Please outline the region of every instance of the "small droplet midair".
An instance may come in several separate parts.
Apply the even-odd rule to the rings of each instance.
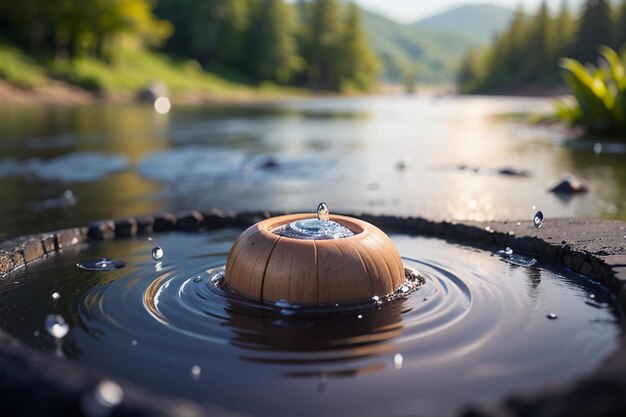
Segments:
[[[54,292],[51,296],[54,300],[58,300],[61,296],[58,292]]]
[[[152,255],[153,260],[158,261],[162,259],[164,255],[164,253],[163,249],[159,246],[156,246],[152,248],[151,257]]]
[[[135,346],[136,346],[138,342],[136,341],[138,340],[133,339],[131,342],[132,345]]]
[[[54,338],[58,339],[62,339],[69,331],[69,326],[61,315],[49,314],[46,318],[45,323],[45,327],[49,334],[51,334]]]
[[[396,369],[401,369],[403,365],[403,355],[399,353],[396,353],[394,356],[394,365]]]
[[[197,380],[200,378],[201,374],[202,371],[200,366],[196,365],[193,365],[190,371],[190,372],[192,379]]]
[[[543,224],[544,216],[542,212],[541,211],[537,211],[533,218],[533,223],[536,229],[537,228],[541,228]]]
[[[509,247],[506,247],[504,251],[505,254],[510,256],[511,255],[513,254],[513,250]]]
[[[94,271],[107,271],[114,270],[122,268],[126,265],[124,261],[105,259],[107,258],[99,260],[89,260],[78,262],[76,266],[83,269]]]
[[[547,318],[551,320],[555,320],[559,317],[554,313],[551,313],[547,315]]]
[[[357,317],[359,320],[363,318],[363,315],[362,314],[358,314]]]
[[[35,332],[34,330],[34,335],[35,337],[39,337],[40,333],[39,329],[38,331],[37,329]]]
[[[330,219],[330,215],[328,207],[326,203],[325,202],[321,202],[318,206],[317,211],[317,216],[318,220],[325,222],[329,220]]]
[[[600,155],[598,154],[602,153],[602,144],[600,143],[595,143],[593,147],[593,150],[596,155]]]
[[[591,299],[595,299],[596,298],[595,294],[590,294],[589,297]]]
[[[116,382],[109,380],[103,380],[92,390],[86,391],[81,399],[81,403],[84,414],[89,417],[105,417],[111,414],[114,408],[118,406],[122,401],[124,397],[124,391]]]

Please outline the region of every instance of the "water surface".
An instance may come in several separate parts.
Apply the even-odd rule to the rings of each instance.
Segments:
[[[153,211],[214,207],[239,210],[313,210],[321,200],[328,202],[333,211],[351,211],[424,216],[440,219],[530,219],[539,208],[548,217],[575,216],[626,220],[626,161],[624,146],[601,140],[568,141],[570,135],[561,129],[528,125],[510,114],[548,111],[551,105],[547,99],[494,97],[385,96],[361,98],[330,98],[258,105],[174,106],[170,114],[158,115],[151,106],[101,105],[82,107],[0,107],[0,191],[3,197],[0,207],[0,238],[70,226],[83,225],[92,220],[143,214]],[[546,192],[567,171],[588,180],[591,191],[587,194],[566,199]],[[508,167],[526,176],[498,175],[497,170]],[[69,203],[61,197],[69,188],[76,198]],[[594,153],[594,143],[603,142],[601,154]]]
[[[256,416],[398,416],[402,415],[453,416],[468,402],[494,403],[509,393],[572,380],[589,373],[619,346],[621,313],[613,296],[587,278],[562,270],[553,273],[552,265],[542,259],[532,268],[513,266],[491,252],[449,244],[439,240],[399,235],[391,236],[408,266],[418,269],[426,281],[420,289],[393,302],[378,305],[374,302],[359,307],[323,313],[249,302],[211,284],[212,270],[225,264],[226,253],[241,230],[227,229],[208,233],[155,235],[153,243],[141,238],[100,243],[67,250],[14,275],[0,283],[0,328],[39,350],[53,352],[149,388],[152,392],[178,395],[216,408]],[[77,268],[76,261],[106,258],[126,260],[126,268],[98,273]],[[63,315],[71,329],[60,345],[44,330],[45,317],[51,313]],[[151,255],[154,244],[163,248],[164,257],[156,263]]]

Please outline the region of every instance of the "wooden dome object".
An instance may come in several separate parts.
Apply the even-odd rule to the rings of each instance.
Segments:
[[[243,296],[266,302],[274,302],[283,299],[293,304],[310,305],[332,305],[338,303],[352,303],[370,300],[374,296],[383,296],[397,290],[405,280],[404,267],[398,251],[385,233],[371,224],[351,217],[331,215],[330,219],[351,230],[355,235],[338,239],[310,240],[282,236],[271,232],[291,222],[315,217],[315,214],[295,214],[266,219],[245,230],[234,243],[228,255],[224,279],[229,286]]]

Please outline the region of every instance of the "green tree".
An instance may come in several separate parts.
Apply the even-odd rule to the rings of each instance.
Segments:
[[[626,0],[622,0],[622,1],[618,9],[616,30],[615,37],[615,43],[616,47],[621,48],[626,44]]]
[[[281,0],[259,0],[253,11],[249,30],[247,34],[247,41],[246,66],[250,75],[257,80],[269,80],[284,84],[290,81],[295,72],[301,68],[302,61],[297,52],[297,46],[295,36],[295,24],[291,8]]]
[[[155,10],[156,14],[160,17],[171,21],[175,28],[174,34],[165,45],[167,51],[196,59],[205,66],[240,66],[244,59],[243,53],[245,38],[245,32],[248,27],[248,2],[244,0],[160,0]]]
[[[341,10],[338,0],[315,0],[302,6],[304,27],[301,44],[302,55],[306,63],[306,79],[311,87],[323,90],[339,90],[341,86],[341,52],[339,46],[342,40],[341,19]]]
[[[544,0],[541,5],[538,14],[533,20],[529,34],[526,64],[523,77],[528,80],[543,77],[549,70],[548,65],[551,61],[549,58],[554,51],[554,42],[551,35],[551,24],[546,1]]]
[[[595,63],[599,55],[598,48],[601,45],[613,45],[612,27],[612,23],[609,5],[606,0],[588,0],[581,18],[579,28],[573,45],[572,52],[573,57],[584,63]]]
[[[360,9],[353,3],[349,3],[348,8],[343,37],[340,44],[341,60],[341,88],[345,90],[370,90],[374,84],[381,67],[380,62],[368,42],[362,26]]]

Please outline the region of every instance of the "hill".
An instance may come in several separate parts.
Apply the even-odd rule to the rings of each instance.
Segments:
[[[479,38],[452,32],[408,24],[403,24],[387,18],[371,11],[363,10],[363,19],[366,31],[375,51],[383,63],[383,78],[390,81],[402,81],[409,72],[414,72],[420,83],[444,83],[453,82],[459,62],[468,50],[473,47],[478,47],[483,44]]]
[[[457,7],[440,14],[423,19],[413,24],[414,27],[425,29],[431,29],[469,36],[483,43],[492,41],[495,33],[500,32],[508,26],[514,14],[513,10],[506,8],[489,4],[470,4]]]

